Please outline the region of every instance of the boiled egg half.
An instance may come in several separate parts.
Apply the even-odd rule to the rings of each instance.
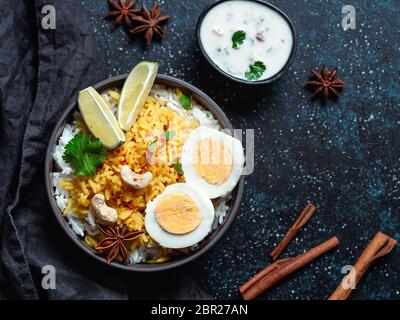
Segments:
[[[192,132],[186,140],[182,149],[181,161],[186,183],[190,184],[203,191],[212,199],[224,196],[231,192],[238,182],[242,173],[244,164],[244,153],[242,143],[237,139],[229,135],[214,129],[205,126],[201,126]]]
[[[175,249],[190,247],[196,244],[205,238],[211,230],[212,224],[214,220],[214,207],[208,196],[201,191],[186,183],[179,183],[168,186],[163,193],[148,203],[146,208],[145,223],[146,230],[153,239],[163,247]]]

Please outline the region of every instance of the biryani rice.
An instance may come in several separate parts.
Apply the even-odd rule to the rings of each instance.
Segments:
[[[195,102],[190,111],[183,110],[177,97],[180,93],[178,90],[155,85],[136,121],[130,131],[126,133],[126,142],[119,147],[108,152],[106,161],[97,169],[96,173],[92,178],[76,177],[72,174],[72,169],[62,158],[67,143],[79,130],[88,131],[77,114],[73,124],[66,124],[53,154],[54,159],[59,170],[52,174],[55,200],[75,233],[84,238],[87,245],[94,248],[99,240],[99,232],[90,213],[91,199],[94,195],[99,193],[104,195],[108,205],[116,209],[118,213],[118,225],[126,225],[131,231],[144,231],[140,237],[132,242],[130,258],[130,263],[161,263],[167,261],[174,255],[189,250],[175,250],[160,247],[146,232],[144,225],[144,213],[147,202],[152,200],[163,192],[166,186],[180,182],[184,182],[184,177],[180,176],[174,167],[175,163],[180,161],[180,156],[183,145],[189,134],[200,125],[204,125],[221,130],[219,123],[210,112],[206,111]],[[120,176],[120,170],[123,165],[127,165],[137,173],[143,173],[149,171],[153,174],[153,179],[148,187],[138,190],[134,190],[124,184]],[[118,90],[110,90],[102,95],[112,111],[116,112],[119,96]],[[216,207],[216,215],[213,229],[222,223],[229,208],[223,199]],[[170,132],[169,137],[165,135],[166,130]]]

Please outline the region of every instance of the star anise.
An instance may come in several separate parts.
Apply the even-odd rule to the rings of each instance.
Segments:
[[[128,262],[128,250],[125,245],[125,242],[134,240],[138,238],[142,233],[137,231],[129,231],[126,225],[121,228],[117,226],[99,226],[100,229],[106,237],[101,241],[97,245],[95,249],[98,250],[109,250],[106,258],[108,265],[120,254],[124,262]]]
[[[164,37],[165,31],[161,27],[161,25],[170,19],[170,16],[160,16],[160,5],[156,4],[150,12],[143,3],[141,15],[136,15],[132,19],[140,25],[131,30],[131,34],[136,34],[144,32],[144,37],[148,46],[150,45],[152,41],[155,33],[160,38]]]
[[[111,7],[116,10],[108,13],[105,17],[107,19],[114,19],[114,24],[113,29],[114,29],[120,26],[123,21],[129,29],[132,27],[132,19],[134,15],[140,13],[140,9],[133,8],[137,1],[138,0],[120,0],[120,4],[119,4],[113,0],[108,0]]]
[[[315,79],[307,82],[306,85],[313,86],[314,88],[314,92],[311,96],[311,99],[315,98],[318,94],[323,94],[324,101],[326,102],[332,94],[338,98],[340,95],[339,90],[345,87],[345,83],[338,79],[334,80],[337,74],[337,68],[335,68],[331,71],[329,71],[327,66],[323,64],[322,73],[313,70],[311,71],[313,76]]]

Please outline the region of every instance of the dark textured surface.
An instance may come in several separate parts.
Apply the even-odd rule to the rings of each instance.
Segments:
[[[123,29],[110,32],[112,23],[101,19],[108,8],[106,1],[83,1],[87,9],[97,38],[98,47],[109,77],[127,72],[142,59],[159,60],[161,72],[187,80],[206,92],[222,107],[236,128],[255,128],[256,163],[254,174],[247,178],[244,198],[238,217],[227,234],[214,249],[187,268],[208,292],[216,298],[238,298],[237,286],[268,262],[267,255],[296,217],[307,201],[315,202],[319,211],[282,256],[296,255],[336,234],[341,241],[340,248],[297,273],[263,295],[264,299],[325,299],[336,287],[342,278],[341,267],[354,263],[369,240],[379,229],[400,241],[399,197],[400,111],[399,85],[400,37],[400,3],[396,0],[373,1],[351,0],[357,11],[357,28],[344,32],[340,25],[343,1],[271,1],[291,17],[296,27],[299,40],[296,58],[288,73],[279,81],[269,86],[251,89],[228,82],[210,69],[200,55],[194,34],[196,20],[202,8],[213,0],[165,0],[160,2],[164,13],[172,15],[173,19],[167,26],[167,36],[161,44],[155,43],[150,50],[144,50],[143,42],[138,39],[132,41]],[[376,263],[353,294],[353,299],[400,299],[399,247],[394,252]],[[308,102],[308,93],[303,87],[310,69],[320,67],[322,63],[340,67],[339,77],[348,84],[340,100],[323,106],[318,101]]]

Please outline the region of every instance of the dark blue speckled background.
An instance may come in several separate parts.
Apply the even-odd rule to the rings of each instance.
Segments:
[[[340,248],[292,276],[261,296],[265,299],[326,299],[342,279],[341,268],[347,264],[353,264],[373,235],[380,230],[400,241],[400,218],[399,214],[400,194],[400,83],[400,4],[398,0],[350,0],[357,12],[357,29],[345,31],[341,28],[341,8],[349,1],[331,0],[318,1],[282,0],[269,1],[288,13],[295,25],[299,39],[296,59],[288,72],[280,81],[268,86],[252,89],[228,82],[209,68],[198,50],[194,33],[197,18],[202,8],[213,0],[161,0],[162,11],[174,17],[167,27],[167,36],[161,45],[157,43],[145,51],[141,40],[132,41],[122,29],[110,33],[112,23],[101,19],[108,8],[105,0],[82,0],[88,11],[108,77],[128,72],[141,59],[159,60],[161,72],[187,80],[206,92],[222,107],[236,128],[254,128],[256,133],[256,161],[254,174],[247,178],[243,202],[237,217],[230,230],[214,249],[184,269],[195,277],[204,289],[216,298],[227,299],[238,298],[238,285],[268,263],[268,253],[280,239],[308,200],[318,205],[319,211],[282,256],[296,255],[336,234],[341,240]],[[352,299],[400,299],[400,251],[397,247],[394,252],[376,263],[353,294]],[[323,63],[340,67],[339,77],[348,84],[340,100],[323,106],[318,101],[310,102],[303,87],[311,69],[320,67]]]

